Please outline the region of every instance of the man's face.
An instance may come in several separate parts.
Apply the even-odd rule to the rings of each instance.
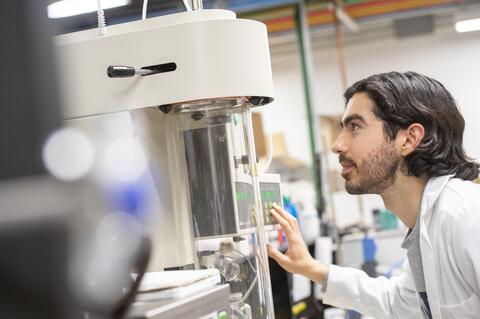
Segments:
[[[368,193],[379,194],[394,183],[401,158],[395,147],[395,140],[390,141],[386,136],[383,129],[383,122],[374,115],[373,110],[373,102],[366,93],[356,93],[349,101],[342,119],[342,131],[335,142],[332,147],[332,151],[339,155],[339,160],[342,166],[342,176],[346,181],[345,188],[351,194],[364,194]]]

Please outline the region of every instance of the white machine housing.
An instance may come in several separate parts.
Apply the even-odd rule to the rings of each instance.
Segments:
[[[201,10],[180,13],[108,27],[108,36],[99,36],[98,30],[94,29],[60,36],[56,38],[59,74],[65,118],[75,118],[197,100],[242,96],[253,97],[253,104],[261,105],[273,101],[273,85],[266,26],[262,23],[249,20],[236,19],[235,13],[224,10]],[[110,65],[129,66],[140,68],[174,62],[177,70],[171,72],[125,78],[108,78],[107,69]]]
[[[62,96],[63,114],[69,125],[82,129],[95,141],[112,139],[135,132],[150,152],[149,161],[158,167],[168,167],[166,150],[156,145],[162,144],[164,120],[160,113],[147,111],[153,107],[191,101],[220,98],[249,97],[253,105],[263,105],[273,100],[273,84],[266,26],[260,22],[237,19],[235,13],[224,10],[197,10],[110,26],[106,36],[102,36],[94,29],[62,35],[55,38],[58,67]],[[189,241],[187,227],[180,233],[170,226],[174,222],[181,223],[172,216],[166,214],[151,223],[159,225],[158,240],[163,237],[165,246],[161,257],[154,252],[151,268],[160,269],[194,261],[191,251],[177,248]],[[151,75],[122,78],[108,78],[107,69],[111,65],[128,66],[139,68],[165,63],[176,63],[176,71]],[[174,194],[185,199],[175,201],[182,204],[175,205],[168,199],[171,195],[163,193],[157,206],[159,210],[185,209],[187,195]],[[185,172],[177,172],[175,176],[181,180]],[[160,189],[157,179],[152,176],[151,181]],[[152,140],[150,136],[153,132],[161,139]],[[106,143],[102,141],[98,146],[100,150]],[[103,127],[110,127],[106,136]],[[135,117],[141,125],[133,123]],[[146,121],[152,124],[145,126]]]

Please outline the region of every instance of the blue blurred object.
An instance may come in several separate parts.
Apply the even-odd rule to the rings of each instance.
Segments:
[[[347,316],[348,319],[360,319],[362,318],[361,314],[353,310],[349,310]]]
[[[403,265],[404,261],[405,263],[405,258],[402,258],[402,259],[396,262],[395,262],[389,266],[388,270],[383,274],[386,278],[391,278],[393,274],[393,272],[397,269],[401,269]]]
[[[288,212],[289,213],[298,220],[298,212],[296,207],[291,200],[290,197],[284,196],[283,197],[283,202],[284,210]]]
[[[366,236],[365,236],[362,241],[363,252],[364,262],[370,262],[375,260],[375,256],[377,248],[374,239],[370,237]]]
[[[107,191],[110,207],[114,211],[121,211],[139,217],[145,209],[145,207],[147,200],[147,189],[144,182],[141,179],[134,182],[111,185]]]

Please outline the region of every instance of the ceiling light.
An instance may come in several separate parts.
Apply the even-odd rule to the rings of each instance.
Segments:
[[[471,19],[463,20],[456,22],[455,27],[456,31],[460,33],[467,32],[476,31],[480,30],[480,18],[474,18],[476,19]]]
[[[48,7],[48,17],[53,19],[57,18],[61,18],[71,16],[97,11],[98,7],[97,4],[97,0],[63,0],[50,4]],[[106,9],[128,5],[132,0],[102,0],[102,8]]]

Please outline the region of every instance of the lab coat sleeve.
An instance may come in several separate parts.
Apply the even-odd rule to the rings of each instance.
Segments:
[[[452,237],[456,240],[452,240],[454,254],[461,273],[467,283],[476,294],[480,297],[480,250],[479,246],[480,240],[480,201],[478,200],[475,202],[471,201],[464,204],[463,210],[455,212],[455,220],[451,222],[452,232]]]
[[[420,314],[417,295],[416,294],[409,270],[401,275],[388,279],[384,277],[372,278],[362,271],[357,269],[331,265],[329,271],[326,291],[322,302],[337,307],[347,309],[352,309],[364,315],[376,318],[397,318],[402,319],[415,318],[419,318]]]

